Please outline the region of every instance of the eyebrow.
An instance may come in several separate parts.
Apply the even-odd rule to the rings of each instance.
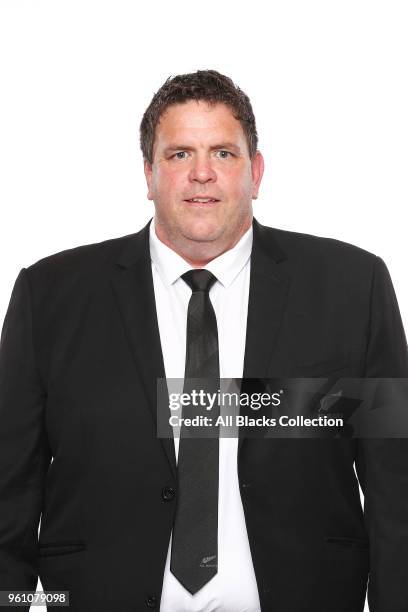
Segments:
[[[239,146],[231,142],[224,142],[219,144],[213,145],[210,148],[210,150],[230,149],[238,153],[242,152]],[[191,146],[180,144],[171,144],[165,148],[164,151],[165,154],[169,153],[173,151],[193,151],[196,149]]]

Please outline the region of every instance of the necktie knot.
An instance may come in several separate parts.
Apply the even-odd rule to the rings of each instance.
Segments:
[[[193,292],[203,291],[208,292],[217,279],[211,272],[205,269],[192,269],[180,276],[189,286]]]

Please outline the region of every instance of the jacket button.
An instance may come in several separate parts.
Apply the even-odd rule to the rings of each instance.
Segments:
[[[157,599],[155,595],[150,595],[146,598],[145,602],[148,608],[155,608],[157,604]]]
[[[171,501],[175,496],[175,489],[172,487],[164,487],[162,491],[162,497],[164,501]]]

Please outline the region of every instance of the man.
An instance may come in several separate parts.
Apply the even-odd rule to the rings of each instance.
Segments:
[[[264,227],[252,217],[252,201],[258,194],[264,168],[249,98],[228,78],[213,70],[169,78],[155,95],[141,122],[141,143],[149,197],[155,205],[155,219],[137,233],[55,254],[19,271],[3,327],[0,356],[0,590],[34,590],[38,574],[45,590],[70,591],[70,609],[80,612],[118,610],[270,612],[362,612],[369,574],[368,597],[372,612],[407,612],[408,590],[405,577],[408,558],[408,447],[405,440],[212,438],[204,441],[157,436],[157,380],[199,376],[248,378],[349,376],[354,377],[407,377],[408,369],[406,340],[391,280],[384,262],[375,255],[343,242]],[[365,495],[365,512],[361,507],[354,464]]]

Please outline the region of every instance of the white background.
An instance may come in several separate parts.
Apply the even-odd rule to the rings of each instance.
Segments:
[[[4,316],[13,284],[20,269],[47,255],[68,248],[135,232],[153,215],[152,203],[147,200],[138,137],[139,121],[154,92],[172,75],[210,68],[226,73],[250,96],[257,121],[260,147],[267,164],[259,199],[254,204],[254,214],[261,223],[281,228],[337,238],[371,251],[384,258],[392,277],[406,330],[408,326],[407,228],[404,213],[408,199],[407,170],[408,155],[407,10],[406,1],[308,0],[202,2],[157,0],[153,3],[119,0],[0,0],[0,233],[0,322]]]

